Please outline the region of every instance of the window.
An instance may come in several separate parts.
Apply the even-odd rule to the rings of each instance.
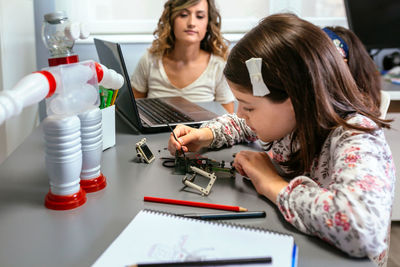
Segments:
[[[289,0],[285,1],[273,1],[281,10],[287,8],[282,5],[286,2],[288,7],[297,14],[303,18],[313,23],[322,27],[327,26],[342,26],[347,27],[347,21],[346,17],[344,4],[342,0]],[[279,9],[274,9],[272,13],[279,12]]]
[[[92,35],[147,35],[151,36],[156,27],[159,18],[162,12],[164,4],[166,0],[93,0],[56,0],[56,10],[66,10],[71,20],[76,21],[85,22],[90,25]],[[320,26],[333,25],[347,26],[344,5],[342,0],[229,0],[215,0],[221,14],[222,20],[222,31],[227,34],[232,33],[244,33],[253,27],[262,18],[271,14],[281,12],[291,12]]]

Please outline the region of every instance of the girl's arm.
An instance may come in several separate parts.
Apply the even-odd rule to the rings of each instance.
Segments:
[[[231,146],[238,143],[245,142],[252,142],[258,139],[257,138],[256,134],[246,125],[245,120],[240,118],[235,114],[226,114],[215,119],[205,123],[201,125],[201,128],[210,128],[212,132],[214,137],[212,142],[210,146],[212,148],[219,148],[223,146]]]
[[[171,135],[168,144],[168,149],[172,155],[175,155],[176,150],[180,150],[182,146],[183,151],[198,151],[200,148],[205,147],[218,148],[224,145],[231,146],[236,143],[247,141],[253,141],[257,139],[256,135],[251,130],[246,124],[244,120],[237,117],[236,114],[226,114],[201,125],[200,129],[197,129],[183,125],[179,125],[174,129],[174,133],[178,140],[175,140],[174,136]]]
[[[322,148],[321,155],[312,167],[310,177],[302,176],[297,177],[290,182],[288,186],[281,191],[277,199],[278,206],[285,219],[303,232],[318,236],[351,255],[360,257],[364,256],[375,257],[387,249],[387,236],[390,223],[391,209],[394,190],[395,172],[390,150],[384,138],[382,131],[377,131],[374,135],[341,129],[337,129]]]

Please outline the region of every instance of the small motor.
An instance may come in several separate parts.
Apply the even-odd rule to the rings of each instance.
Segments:
[[[137,157],[143,161],[147,163],[151,163],[155,158],[153,154],[149,148],[146,143],[146,138],[144,138],[142,139],[137,144],[136,142],[136,147]]]

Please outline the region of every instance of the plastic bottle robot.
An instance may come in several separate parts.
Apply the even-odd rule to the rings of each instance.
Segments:
[[[42,121],[46,151],[46,166],[49,179],[50,189],[45,198],[45,206],[50,209],[61,210],[72,209],[84,204],[86,200],[86,192],[93,192],[103,189],[106,185],[106,179],[100,170],[102,147],[102,114],[99,108],[99,94],[98,85],[115,90],[123,86],[124,80],[122,76],[114,71],[94,61],[88,61],[78,62],[78,57],[72,50],[75,40],[79,38],[85,38],[89,35],[84,25],[70,22],[63,11],[46,14],[42,32],[43,41],[50,52],[49,67],[23,77],[11,90],[3,91],[0,95],[0,125],[7,119],[20,113],[24,107],[35,104],[46,98],[46,107],[47,117]]]

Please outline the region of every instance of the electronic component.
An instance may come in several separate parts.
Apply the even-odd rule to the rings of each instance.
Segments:
[[[178,151],[176,151],[175,158],[160,158],[164,160],[163,161],[162,166],[170,168],[174,168],[174,174],[183,174],[185,175],[182,180],[182,183],[186,186],[199,191],[203,196],[209,194],[217,178],[216,173],[218,173],[219,178],[228,178],[226,177],[234,178],[236,171],[233,165],[233,161],[230,162],[230,166],[225,166],[226,162],[223,160],[219,162],[197,154],[192,154],[190,153],[186,156],[180,155]],[[211,180],[203,187],[198,184],[194,184],[195,177],[199,175]]]
[[[230,176],[235,177],[235,169],[232,167],[233,161],[230,163],[230,167],[225,167],[226,163],[222,160],[221,162],[204,157],[200,155],[193,155],[189,154],[186,158],[176,153],[175,160],[174,164],[171,164],[171,167],[174,167],[174,174],[180,174],[193,173],[193,170],[189,167],[193,166],[203,170],[210,173],[222,172],[229,173]],[[164,161],[168,164],[163,164],[169,166],[169,161]]]
[[[193,172],[192,176],[188,178],[188,174],[184,176],[183,180],[182,181],[186,186],[190,187],[199,191],[204,195],[208,195],[214,183],[217,178],[214,173],[209,173],[203,170],[193,166],[190,166],[190,168]],[[208,183],[206,187],[202,187],[194,183],[194,180],[197,174],[202,175],[202,176],[210,179],[210,182]]]
[[[137,157],[141,159],[143,161],[147,163],[151,163],[155,158],[153,154],[149,148],[146,143],[146,138],[141,139],[137,144],[136,142],[136,147]]]

